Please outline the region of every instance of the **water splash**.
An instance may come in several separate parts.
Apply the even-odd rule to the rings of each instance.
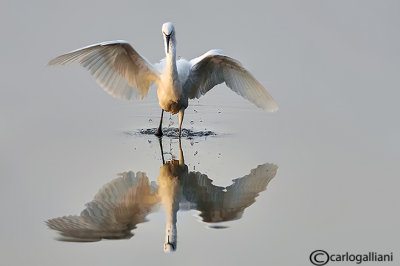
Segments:
[[[184,129],[186,128],[182,129],[182,137],[190,138],[201,137],[213,136],[217,136],[218,135],[214,132],[209,130],[197,131],[196,131],[192,129]],[[163,128],[163,136],[175,138],[179,138],[179,129],[170,127],[168,128]],[[153,135],[157,132],[157,128],[150,128],[148,129],[140,129],[135,132],[136,134],[145,135]]]

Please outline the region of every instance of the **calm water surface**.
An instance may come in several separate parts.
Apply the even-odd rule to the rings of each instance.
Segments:
[[[173,159],[165,162],[162,144],[162,139],[159,139],[161,156],[163,164],[159,170],[158,181],[150,183],[145,172],[120,172],[119,177],[104,185],[80,215],[59,217],[46,221],[49,227],[60,232],[61,236],[58,240],[76,242],[91,242],[103,239],[127,239],[133,236],[131,230],[135,229],[139,223],[147,222],[146,216],[157,210],[161,203],[166,213],[166,221],[164,247],[165,252],[177,251],[177,214],[179,210],[196,210],[204,223],[210,224],[210,228],[220,229],[228,227],[224,223],[241,218],[245,209],[254,203],[256,198],[261,191],[265,190],[268,183],[276,174],[277,166],[272,164],[259,165],[247,175],[233,180],[233,184],[226,187],[213,185],[213,180],[206,175],[196,171],[189,171],[188,166],[185,162],[180,139],[179,140],[179,159]]]

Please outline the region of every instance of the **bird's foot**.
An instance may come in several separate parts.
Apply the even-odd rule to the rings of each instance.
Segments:
[[[163,133],[161,128],[158,128],[158,129],[155,134],[155,136],[159,137],[163,136]]]

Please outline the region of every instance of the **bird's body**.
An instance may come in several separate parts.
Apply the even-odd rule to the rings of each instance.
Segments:
[[[186,109],[188,105],[188,98],[187,94],[183,90],[183,85],[185,80],[184,73],[185,70],[181,69],[181,71],[176,70],[176,74],[171,73],[168,69],[163,73],[161,75],[160,84],[158,85],[157,94],[159,100],[159,104],[162,109],[173,114],[175,114],[182,110]],[[182,59],[179,61],[183,61]]]
[[[189,99],[198,98],[205,94],[216,85],[225,82],[228,87],[260,108],[273,112],[278,109],[276,103],[260,83],[237,61],[223,54],[218,50],[212,50],[197,58],[188,61],[184,59],[176,60],[176,39],[174,26],[170,22],[163,24],[162,28],[166,58],[153,65],[138,53],[126,41],[112,41],[91,45],[60,56],[50,61],[50,65],[78,62],[83,66],[88,69],[100,86],[113,96],[120,99],[129,100],[146,97],[152,84],[157,85],[157,93],[159,104],[162,109],[160,125],[157,134],[162,136],[162,120],[164,110],[173,114],[179,113],[179,135],[181,135],[181,128],[185,109],[187,108]]]

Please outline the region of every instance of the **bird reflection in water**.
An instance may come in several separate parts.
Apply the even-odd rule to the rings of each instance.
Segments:
[[[146,222],[147,215],[158,210],[162,205],[166,212],[166,223],[164,251],[168,252],[175,251],[177,247],[177,211],[182,210],[198,210],[203,222],[208,223],[214,228],[225,228],[218,223],[240,219],[245,209],[254,203],[256,198],[260,192],[265,190],[269,182],[276,174],[278,166],[268,163],[258,166],[247,175],[233,180],[233,184],[225,188],[213,185],[208,176],[197,172],[190,172],[184,161],[183,151],[179,139],[179,160],[164,161],[162,145],[160,138],[160,145],[163,164],[159,171],[158,184],[150,181],[144,172],[133,173],[132,171],[121,173],[119,177],[104,185],[95,196],[93,201],[87,203],[85,208],[80,215],[59,217],[47,221],[47,225],[52,229],[59,231],[61,237],[57,240],[77,242],[87,242],[98,241],[102,239],[127,239],[133,236],[132,231],[140,223]]]

